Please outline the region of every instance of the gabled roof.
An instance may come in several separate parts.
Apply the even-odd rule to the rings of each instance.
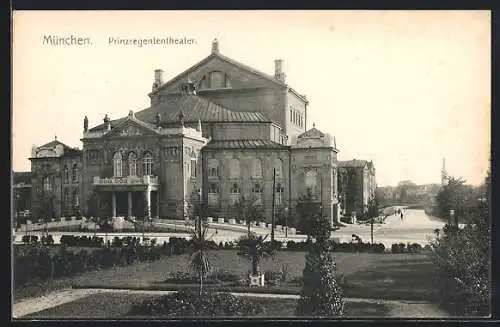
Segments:
[[[212,140],[202,149],[283,149],[288,148],[287,146],[274,142],[270,140],[262,139],[240,139],[238,140]]]
[[[252,67],[237,61],[233,59],[223,55],[219,52],[212,52],[211,54],[171,79],[167,82],[161,85],[156,89],[149,94],[155,94],[161,90],[166,88],[183,78],[186,74],[186,73],[196,69],[209,61],[214,58],[217,58],[241,69],[251,73],[276,84],[290,89],[290,91],[308,103],[307,98],[299,93],[288,85],[276,79],[271,75],[260,71]]]
[[[62,145],[65,151],[66,150],[73,150],[73,148],[68,146],[65,144],[57,140],[54,140],[50,142],[38,147],[39,148],[54,148],[58,145]]]
[[[164,98],[161,103],[156,104],[148,108],[135,113],[136,118],[149,126],[154,128],[155,117],[159,112],[161,119],[161,124],[179,123],[179,113],[182,111],[185,123],[195,123],[199,120],[202,122],[272,122],[260,112],[243,112],[233,111],[212,102],[200,96],[189,94],[173,94]],[[111,121],[111,128],[113,129],[123,122],[127,117]],[[105,128],[103,123],[89,130],[93,131]]]
[[[320,138],[325,136],[326,135],[314,127],[311,129],[310,129],[303,133],[299,135],[298,134],[298,138]]]
[[[338,166],[342,167],[355,168],[363,168],[369,163],[367,162],[369,161],[365,160],[351,159],[353,160],[344,161],[340,161],[338,162]]]
[[[249,66],[239,62],[231,58],[227,57],[223,55],[218,52],[212,52],[211,54],[203,59],[197,63],[158,87],[158,88],[149,94],[154,94],[161,90],[166,88],[183,78],[187,72],[194,70],[203,65],[212,59],[217,58],[230,64],[238,67],[246,71],[256,75],[276,84],[286,87],[286,84],[282,83],[281,81],[277,80],[272,76],[268,74],[259,71]]]

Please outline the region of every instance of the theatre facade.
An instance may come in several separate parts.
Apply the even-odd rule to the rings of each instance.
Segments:
[[[123,117],[115,118],[106,115],[101,122],[92,127],[86,116],[83,121],[82,149],[72,148],[57,140],[32,149],[31,161],[32,167],[32,211],[43,206],[49,194],[57,216],[70,216],[80,212],[85,216],[89,210],[90,198],[97,197],[111,216],[139,217],[147,213],[150,217],[169,218],[184,218],[188,202],[200,200],[207,204],[213,216],[230,218],[238,213],[243,198],[260,208],[267,221],[271,220],[273,205],[276,211],[293,211],[300,196],[310,191],[314,201],[321,205],[323,213],[333,222],[339,219],[341,211],[338,182],[345,182],[338,176],[339,166],[335,138],[315,128],[314,124],[308,130],[308,99],[287,84],[282,61],[276,59],[274,75],[268,75],[220,54],[218,40],[213,40],[211,54],[179,75],[164,83],[162,70],[155,70],[149,108],[130,112]],[[370,194],[375,182],[373,165],[368,168],[370,180],[354,180]]]

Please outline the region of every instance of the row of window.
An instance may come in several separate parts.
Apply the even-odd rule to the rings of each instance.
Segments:
[[[236,158],[229,159],[229,178],[236,179],[241,178],[241,167],[240,160]],[[262,160],[258,158],[253,158],[251,164],[251,178],[262,178],[263,174],[262,164]],[[217,159],[208,159],[208,177],[220,177],[219,167]],[[283,161],[277,157],[274,161],[274,166],[276,173],[276,177],[279,178],[283,177]]]
[[[219,195],[220,191],[218,183],[209,183],[208,192],[208,202],[209,206],[215,206],[219,205]],[[242,198],[240,185],[238,183],[234,183],[230,188],[229,193],[230,206],[237,206]],[[253,185],[251,192],[251,197],[254,201],[254,205],[262,205],[263,187],[258,183]],[[283,196],[284,188],[279,182],[275,189],[275,205],[281,205],[283,201]]]
[[[123,160],[121,152],[116,152],[113,157],[113,177],[123,177],[124,174],[123,169]],[[145,175],[153,175],[153,158],[151,152],[146,152],[143,156],[141,160],[143,169],[142,174]],[[137,170],[138,160],[136,155],[134,152],[130,152],[127,157],[128,169],[128,176],[137,176]]]
[[[72,168],[71,173],[71,179],[73,183],[77,183],[79,180],[79,169],[77,164],[75,163]],[[64,167],[64,183],[67,184],[68,184],[70,180],[70,175],[69,168],[66,164]]]
[[[303,117],[302,113],[296,110],[292,107],[290,110],[290,121],[294,124],[300,127],[304,127],[305,121],[304,117]]]

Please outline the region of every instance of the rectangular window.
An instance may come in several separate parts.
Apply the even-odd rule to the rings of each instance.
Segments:
[[[291,108],[290,111],[290,121],[293,122],[293,112]]]
[[[196,178],[197,176],[197,168],[196,164],[198,162],[194,159],[191,159],[191,178]]]

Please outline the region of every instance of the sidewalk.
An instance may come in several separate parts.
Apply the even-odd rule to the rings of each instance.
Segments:
[[[130,290],[126,289],[66,289],[64,290],[56,291],[42,297],[23,300],[13,304],[12,314],[14,318],[20,318],[27,315],[41,311],[100,293],[144,294],[159,295],[171,294],[175,291]],[[391,318],[445,318],[450,316],[447,313],[440,309],[434,304],[428,302],[418,301],[404,301],[380,300],[357,298],[344,298],[344,302],[358,302],[383,304],[389,307],[390,311],[387,317]],[[297,295],[275,294],[241,293],[231,293],[236,296],[290,299],[297,299],[301,297]]]

